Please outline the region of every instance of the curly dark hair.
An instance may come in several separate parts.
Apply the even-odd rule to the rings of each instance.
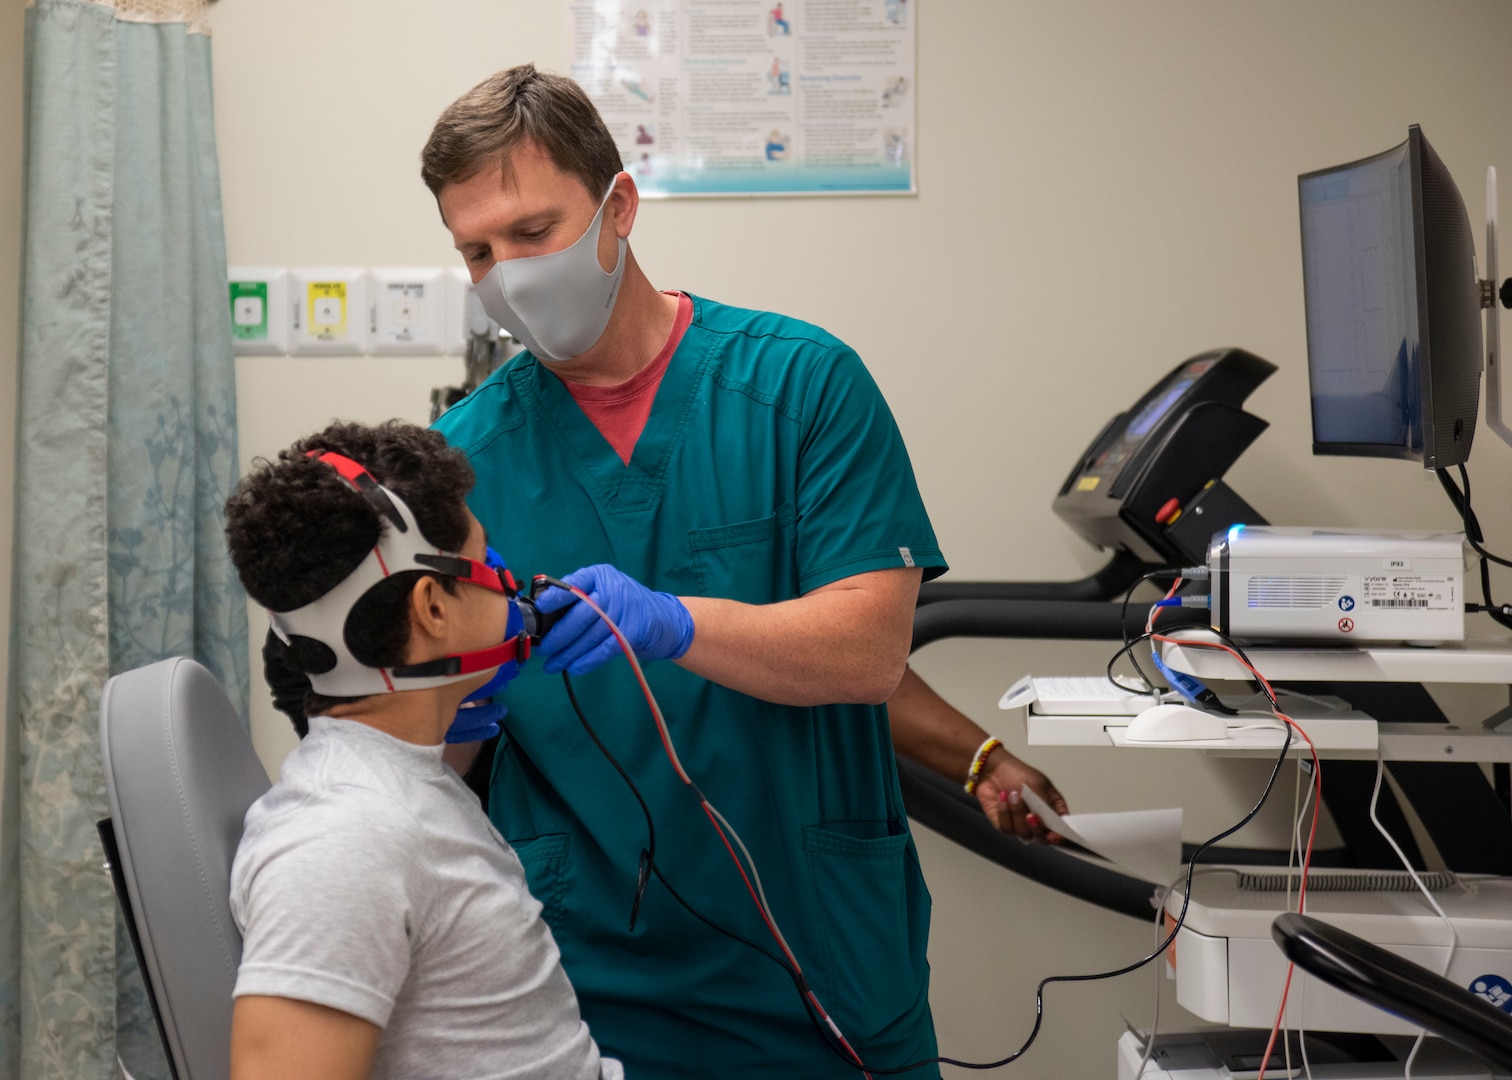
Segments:
[[[466,543],[470,524],[464,500],[474,484],[474,472],[464,455],[448,446],[440,434],[398,419],[378,426],[339,421],[279,452],[276,462],[258,458],[226,503],[226,536],[230,555],[248,595],[269,611],[292,611],[317,599],[345,579],[377,545],[382,527],[380,513],[366,497],[351,488],[332,467],[306,455],[313,450],[333,451],[362,464],[375,479],[401,497],[410,508],[423,537],[443,550],[457,551]],[[353,608],[343,632],[346,646],[360,663],[387,667],[402,663],[409,637],[408,594],[423,571],[405,571],[386,579]],[[319,644],[297,639],[276,658],[297,673],[323,670]],[[362,699],[328,697],[309,691],[304,698],[305,715],[318,715],[333,706]],[[304,718],[285,708],[303,736]],[[451,578],[436,576],[449,592],[455,587]]]

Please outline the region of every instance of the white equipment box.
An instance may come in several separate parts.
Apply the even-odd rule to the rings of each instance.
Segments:
[[[1203,1020],[1239,1027],[1268,1028],[1273,1024],[1288,963],[1271,935],[1271,923],[1286,905],[1285,892],[1244,888],[1246,877],[1275,876],[1281,870],[1262,867],[1199,867],[1193,882],[1193,898],[1172,950],[1179,1004]],[[1306,913],[1377,944],[1435,972],[1442,972],[1449,952],[1449,930],[1402,873],[1313,869]],[[1433,895],[1453,923],[1458,940],[1446,978],[1479,993],[1499,997],[1512,985],[1512,878],[1462,877],[1460,883],[1435,890]],[[1413,1035],[1418,1029],[1392,1015],[1331,988],[1297,969],[1293,977],[1288,1006],[1289,1023],[1311,1030]],[[1173,921],[1181,907],[1183,892],[1176,888],[1166,901],[1166,916]],[[1364,891],[1372,877],[1407,886],[1397,891]],[[1339,889],[1340,876],[1358,878],[1362,888]]]
[[[1208,553],[1213,628],[1229,636],[1248,640],[1299,639],[1323,642],[1400,641],[1431,644],[1464,639],[1464,534],[1441,532],[1386,532],[1366,530],[1237,526],[1215,536]]]
[[[1142,1080],[1247,1080],[1256,1076],[1270,1030],[1207,1030],[1157,1036],[1151,1060],[1144,1070]],[[1401,1080],[1405,1066],[1414,1038],[1307,1032],[1309,1068],[1305,1069],[1295,1030],[1291,1034],[1292,1073],[1287,1073],[1279,1039],[1265,1076],[1341,1080]],[[1494,1073],[1476,1058],[1438,1039],[1428,1039],[1413,1065],[1413,1076],[1422,1080],[1504,1080],[1502,1074]],[[1121,1035],[1117,1047],[1117,1080],[1135,1080],[1143,1054],[1144,1036],[1130,1031]]]

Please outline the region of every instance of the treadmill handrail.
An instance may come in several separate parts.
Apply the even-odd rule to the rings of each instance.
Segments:
[[[1046,582],[960,581],[927,583],[921,586],[918,601],[920,606],[946,600],[969,599],[1086,601],[1119,599],[1142,575],[1161,568],[1144,562],[1127,550],[1119,549],[1101,569],[1084,578],[1072,581]]]
[[[1055,846],[1022,843],[1014,836],[1001,834],[976,804],[960,787],[908,758],[897,757],[900,783],[910,821],[930,828],[963,847],[1026,878],[1076,898],[1143,921],[1153,918],[1155,884],[1091,863]]]
[[[1063,640],[1122,640],[1125,630],[1132,639],[1142,633],[1148,612],[1143,604],[1131,604],[1121,624],[1120,615],[1121,605],[1113,602],[1033,599],[944,599],[916,608],[911,652],[948,637],[1052,639]],[[1159,624],[1164,628],[1208,624],[1207,611],[1196,608],[1169,608]]]
[[[1272,935],[1288,959],[1332,987],[1422,1027],[1504,1072],[1512,1072],[1512,1017],[1457,984],[1353,934],[1309,916],[1285,912],[1272,923]]]

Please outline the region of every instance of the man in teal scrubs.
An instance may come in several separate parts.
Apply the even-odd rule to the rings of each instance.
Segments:
[[[684,769],[745,841],[775,919],[802,968],[802,982],[772,958],[781,955],[730,852],[670,763],[631,669],[588,606],[561,589],[543,594],[542,607],[565,612],[540,646],[547,663],[529,665],[503,696],[509,710],[489,789],[489,815],[524,863],[595,1037],[635,1077],[848,1078],[859,1074],[805,1007],[797,985],[811,989],[855,1051],[872,1067],[893,1068],[937,1053],[927,997],[929,901],[902,805],[885,702],[904,676],[918,583],[946,569],[892,415],[855,352],[819,327],[653,288],[627,247],[639,200],[608,131],[576,84],[525,66],[489,78],[443,113],[422,155],[423,173],[488,310],[530,347],[442,417],[436,427],[470,458],[479,478],[469,504],[511,565],[532,573],[566,574],[621,626],[645,665]],[[588,721],[636,785],[654,822],[656,878],[637,896],[649,831],[635,796],[575,716],[560,674],[565,668]],[[981,731],[972,725],[955,734],[964,747]],[[1034,831],[1014,803],[1014,830]],[[938,1076],[932,1063],[907,1075]]]

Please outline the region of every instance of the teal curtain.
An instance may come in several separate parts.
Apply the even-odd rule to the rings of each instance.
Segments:
[[[28,1080],[103,1080],[114,1073],[118,1054],[137,1080],[168,1075],[120,920],[94,827],[107,814],[97,741],[97,706],[108,675],[171,655],[193,655],[217,675],[246,716],[247,652],[245,605],[224,551],[221,508],[236,475],[234,374],[203,0],[37,0],[27,13],[25,212],[16,461],[14,573],[4,801],[0,806],[0,1076]]]

